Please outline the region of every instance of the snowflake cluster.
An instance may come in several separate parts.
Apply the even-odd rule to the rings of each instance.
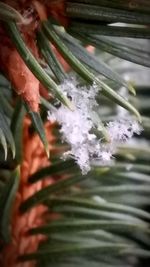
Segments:
[[[132,137],[134,133],[140,134],[141,129],[137,122],[133,120],[121,119],[114,121],[110,122],[106,125],[106,129],[110,137],[110,142],[108,143],[103,142],[102,138],[98,138],[93,130],[96,126],[93,120],[93,113],[98,107],[96,100],[96,95],[98,90],[96,85],[90,86],[89,88],[85,87],[79,87],[75,79],[70,80],[66,80],[61,86],[64,93],[70,97],[75,107],[74,111],[69,110],[69,109],[62,105],[58,108],[48,112],[48,118],[50,121],[55,120],[61,125],[60,131],[62,134],[63,141],[67,142],[70,146],[70,150],[64,154],[65,158],[69,156],[74,158],[80,167],[84,175],[91,169],[91,163],[93,159],[99,160],[101,164],[105,164],[111,161],[112,157],[116,150],[117,143],[125,142]]]

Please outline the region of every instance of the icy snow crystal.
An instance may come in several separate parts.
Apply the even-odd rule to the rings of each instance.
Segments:
[[[74,158],[80,167],[84,175],[91,169],[91,159],[98,159],[102,163],[108,163],[112,158],[112,154],[114,154],[118,143],[127,141],[128,139],[132,137],[135,132],[139,134],[141,130],[137,122],[132,120],[119,119],[118,121],[114,121],[110,122],[106,125],[106,128],[110,137],[110,143],[105,143],[92,132],[93,128],[95,128],[95,124],[92,118],[93,111],[97,108],[98,105],[95,98],[98,90],[95,84],[89,88],[85,87],[78,87],[76,80],[72,79],[73,80],[66,80],[61,86],[63,92],[71,98],[73,103],[75,107],[74,111],[69,110],[69,109],[62,105],[58,109],[50,110],[48,113],[48,119],[51,120],[57,119],[56,120],[61,126],[60,133],[61,131],[63,140],[67,142],[70,146],[70,151],[64,154],[65,157],[70,156]]]

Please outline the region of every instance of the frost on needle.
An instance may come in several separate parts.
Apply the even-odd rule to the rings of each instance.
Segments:
[[[64,157],[73,157],[76,161],[82,170],[82,174],[86,174],[91,168],[91,163],[93,159],[99,160],[100,164],[106,164],[110,163],[113,154],[115,153],[117,145],[123,142],[125,142],[135,134],[133,133],[140,134],[141,130],[139,123],[129,117],[129,119],[123,119],[119,118],[106,124],[106,129],[110,137],[110,143],[104,143],[102,139],[97,137],[93,130],[96,126],[92,119],[92,114],[94,110],[98,109],[98,104],[96,101],[96,97],[98,90],[97,86],[94,83],[93,86],[88,87],[84,86],[79,86],[74,78],[70,79],[71,80],[67,80],[60,86],[65,94],[70,97],[72,101],[75,108],[74,111],[69,110],[69,109],[62,105],[58,108],[48,112],[48,118],[50,121],[55,120],[61,125],[60,131],[62,135],[62,140],[66,142],[70,145],[70,150],[64,153]]]

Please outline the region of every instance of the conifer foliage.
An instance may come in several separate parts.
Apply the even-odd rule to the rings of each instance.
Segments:
[[[150,50],[149,46],[150,32],[150,2],[146,0],[49,0],[5,0],[0,2],[0,242],[1,246],[0,259],[1,266],[22,267],[73,267],[77,266],[106,267],[149,267],[150,247],[150,237],[149,233],[150,219],[149,207],[150,199],[150,151],[149,147],[150,129],[149,109],[150,69]]]

